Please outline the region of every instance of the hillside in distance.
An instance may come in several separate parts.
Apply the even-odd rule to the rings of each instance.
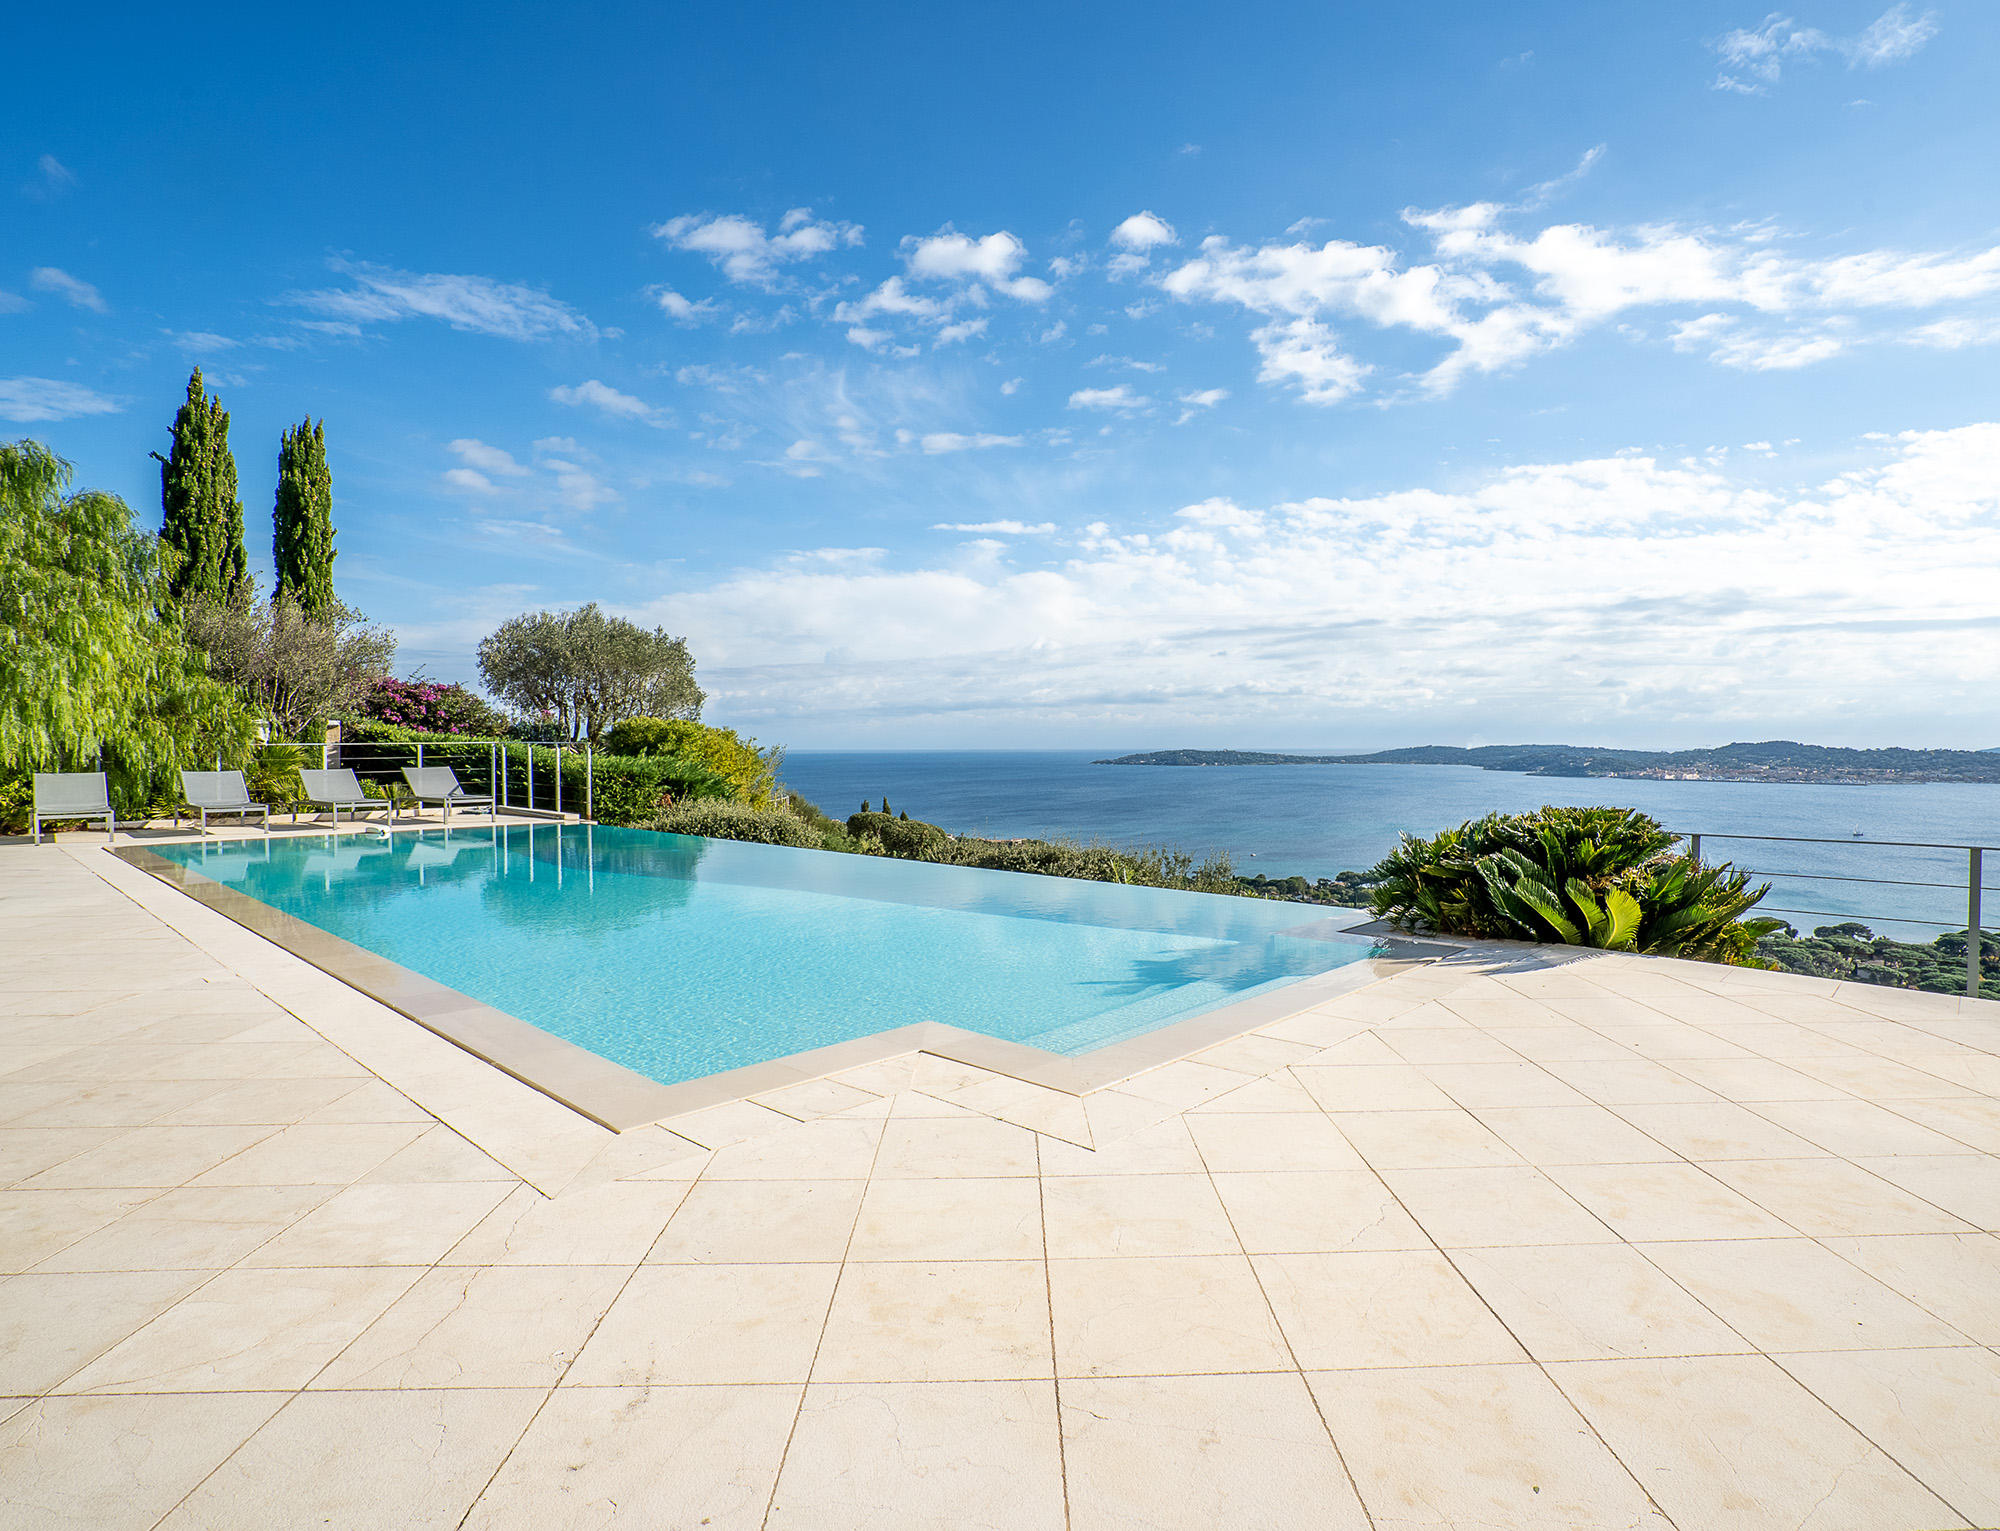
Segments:
[[[1463,765],[1548,777],[1835,783],[2000,782],[2000,750],[1855,749],[1780,740],[1674,752],[1644,751],[1568,745],[1498,745],[1467,748],[1433,745],[1351,755],[1305,755],[1247,751],[1183,749],[1146,752],[1093,762],[1110,765],[1221,766],[1320,764],[1368,765],[1391,764]]]

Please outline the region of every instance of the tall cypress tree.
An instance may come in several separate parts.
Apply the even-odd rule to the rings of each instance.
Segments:
[[[290,595],[306,616],[323,617],[335,603],[331,567],[335,558],[330,472],[326,460],[322,421],[316,424],[309,419],[283,433],[278,460],[278,479],[273,519],[277,595]]]
[[[229,415],[206,390],[199,367],[191,373],[186,400],[174,418],[170,455],[151,454],[161,463],[163,519],[161,538],[181,555],[170,586],[177,599],[198,595],[227,600],[250,593],[243,533],[243,511],[238,496],[236,465],[228,444]]]

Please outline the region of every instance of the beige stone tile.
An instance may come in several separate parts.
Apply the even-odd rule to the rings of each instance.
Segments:
[[[1066,1142],[1045,1140],[1040,1146],[1042,1177],[1090,1176],[1119,1174],[1204,1173],[1205,1167],[1183,1115],[1174,1114],[1159,1122],[1089,1150]]]
[[[1211,1531],[1217,1527],[1313,1527],[1320,1531],[1362,1531],[1369,1525],[1303,1379],[1291,1371],[1267,1374],[1076,1379],[1062,1385],[1062,1418],[1070,1523],[1078,1531]]]
[[[1652,1240],[1785,1237],[1795,1231],[1737,1190],[1718,1181],[1704,1169],[1687,1163],[1642,1165],[1550,1166],[1545,1173],[1626,1240]],[[1822,1161],[1769,1161],[1778,1164],[1810,1164]]]
[[[1764,1531],[1779,1526],[1821,1531],[1881,1531],[1888,1527],[1935,1528],[1964,1523],[1953,1511],[1769,1360],[1756,1355],[1551,1364],[1547,1370],[1572,1402],[1678,1526],[1717,1531]]]
[[[616,1527],[701,1528],[705,1531],[759,1531],[803,1390],[797,1385],[560,1389],[549,1399],[464,1522],[467,1531],[516,1531],[527,1527],[590,1531]]]
[[[2000,1100],[1970,1096],[1931,1100],[1900,1099],[1886,1103],[1896,1113],[1955,1139],[1972,1149],[1989,1154],[2000,1154]]]
[[[1499,1247],[1453,1252],[1454,1264],[1536,1360],[1613,1359],[1661,1355],[1742,1352],[1754,1348],[1633,1248],[1622,1244]]]
[[[671,1118],[661,1124],[669,1130],[704,1147],[718,1148],[788,1127],[797,1119],[747,1100],[740,1100]]]
[[[1858,1100],[1760,1103],[1757,1113],[1827,1151],[1853,1160],[1868,1156],[1962,1154],[1971,1152],[1968,1146],[1871,1102]],[[1782,1157],[1774,1153],[1756,1157]]]
[[[1244,1085],[1253,1075],[1237,1070],[1189,1060],[1183,1060],[1146,1071],[1122,1082],[1119,1087],[1121,1092],[1165,1104],[1177,1110],[1187,1110]]]
[[[1677,1065],[1672,1067],[1649,1060],[1636,1058],[1618,1061],[1550,1061],[1542,1067],[1592,1101],[1612,1107],[1633,1104],[1689,1103],[1713,1100],[1716,1095]]]
[[[1317,1373],[1308,1379],[1376,1526],[1432,1531],[1579,1528],[1595,1531],[1671,1531],[1640,1486],[1585,1425],[1573,1407],[1537,1368],[1525,1365],[1474,1366]]]
[[[1092,1147],[1102,1149],[1178,1114],[1175,1108],[1112,1088],[1092,1092],[1083,1097],[1086,1118],[1090,1126]]]
[[[1973,1092],[1956,1080],[1891,1060],[1857,1055],[1853,1056],[1800,1058],[1792,1060],[1792,1066],[1811,1077],[1872,1100],[1958,1096]],[[1940,1060],[1939,1069],[1952,1068],[1952,1060]]]
[[[518,1176],[452,1129],[441,1125],[420,1128],[420,1135],[363,1178],[372,1183],[409,1183],[450,1181],[501,1181],[517,1184]]]
[[[1904,1155],[1856,1160],[1864,1168],[1985,1232],[2000,1230],[2000,1161],[1990,1155],[1950,1154],[1946,1155]]]
[[[1475,1110],[1493,1107],[1572,1107],[1592,1104],[1582,1094],[1561,1081],[1539,1065],[1523,1061],[1514,1062],[1425,1064],[1422,1071],[1459,1106]]]
[[[1256,1079],[1213,1098],[1187,1113],[1188,1118],[1211,1114],[1239,1115],[1265,1113],[1293,1114],[1319,1111],[1318,1104],[1288,1071]]]
[[[1456,1108],[1436,1111],[1390,1111],[1339,1113],[1333,1118],[1344,1134],[1373,1168],[1470,1168],[1520,1164],[1519,1155],[1468,1112]]]
[[[890,1096],[912,1087],[916,1065],[916,1054],[912,1053],[836,1073],[830,1077],[836,1081],[877,1096]]]
[[[1431,1241],[1375,1173],[1364,1171],[1218,1173],[1212,1179],[1244,1249],[1251,1253],[1305,1253],[1392,1249],[1428,1249]]]
[[[874,1093],[827,1077],[761,1093],[752,1098],[757,1104],[799,1120],[808,1120],[852,1107],[876,1098]]]
[[[160,1193],[149,1188],[125,1189],[42,1191],[0,1191],[0,1276],[27,1270],[116,1221]]]
[[[875,1173],[883,1178],[928,1178],[953,1175],[988,1177],[1035,1174],[1038,1168],[1035,1134],[1026,1128],[980,1115],[958,1117],[901,1119],[892,1117],[885,1129]]]
[[[1186,1120],[1210,1173],[1292,1170],[1319,1171],[1362,1169],[1363,1161],[1332,1121],[1318,1111],[1307,1113],[1192,1114]]]
[[[1051,1258],[1085,1258],[1121,1255],[1238,1254],[1241,1248],[1209,1177],[1200,1175],[1117,1175],[1050,1179],[1043,1182],[1043,1207],[1048,1253]]]
[[[1756,1056],[1747,1049],[1700,1027],[1662,1019],[1653,1023],[1637,1025],[1607,1025],[1602,1028],[1602,1034],[1639,1056],[1659,1061],[1740,1058]]]
[[[1721,1097],[1735,1102],[1750,1102],[1839,1099],[1850,1098],[1839,1087],[1814,1078],[1776,1060],[1760,1058],[1708,1060],[1675,1060],[1674,1071]]]
[[[871,1171],[886,1124],[883,1120],[830,1117],[801,1123],[717,1150],[704,1173],[709,1179],[865,1179]]]
[[[1025,1176],[988,1179],[949,1177],[937,1180],[883,1180],[872,1183],[865,1192],[849,1255],[854,1260],[931,1260],[1040,1259],[1043,1249],[1041,1186]]]
[[[317,1079],[277,1078],[232,1083],[156,1118],[160,1125],[291,1125],[327,1110],[367,1085],[351,1077]],[[430,1120],[427,1114],[419,1114],[424,1121]]]
[[[1490,1168],[1430,1170],[1383,1170],[1381,1176],[1424,1231],[1443,1248],[1509,1245],[1614,1242],[1618,1236],[1538,1169],[1525,1166]]]
[[[0,1130],[0,1186],[11,1186],[31,1178],[125,1135],[127,1129],[116,1127],[49,1126],[27,1127],[14,1126]]]
[[[1310,1059],[1323,1050],[1314,1045],[1259,1033],[1250,1033],[1204,1050],[1194,1056],[1194,1061],[1255,1076],[1267,1075],[1292,1064]]]
[[[803,1383],[810,1371],[839,1271],[830,1264],[642,1266],[610,1307],[565,1379],[570,1386],[593,1386],[671,1383]]]
[[[0,1282],[0,1396],[37,1394],[52,1389],[87,1363],[124,1340],[209,1278],[210,1272],[137,1272],[15,1276]]]
[[[1292,1366],[1292,1359],[1248,1259],[1241,1255],[1055,1260],[1048,1265],[1058,1373],[1064,1378],[1285,1370]]]
[[[1968,1224],[1860,1167],[1835,1159],[1721,1161],[1707,1166],[1716,1176],[1793,1226],[1797,1231],[1815,1237],[1968,1231]]]
[[[1473,1115],[1527,1162],[1534,1165],[1639,1163],[1671,1161],[1677,1154],[1605,1107],[1588,1105],[1572,1106],[1476,1109]]]
[[[1839,1350],[1963,1344],[1965,1336],[1810,1239],[1688,1241],[1636,1247],[1760,1350]]]
[[[1558,1061],[1611,1061],[1628,1060],[1636,1056],[1631,1050],[1601,1033],[1583,1025],[1568,1024],[1555,1026],[1489,1028],[1487,1034],[1527,1060],[1539,1063]]]
[[[308,1394],[296,1397],[161,1523],[162,1531],[259,1531],[280,1524],[354,1528],[359,1531],[388,1524],[445,1531],[455,1526],[523,1432],[542,1399],[540,1390],[453,1390]]]
[[[1385,1034],[1383,1040],[1404,1063],[1424,1065],[1520,1064],[1521,1056],[1485,1031],[1461,1024],[1449,1027],[1434,1028],[1405,1025]]]
[[[630,1273],[629,1266],[565,1266],[537,1267],[438,1267],[429,1271],[311,1382],[313,1388],[360,1389],[451,1388],[548,1388],[559,1382]]]
[[[1868,1237],[1838,1237],[1822,1240],[1827,1246],[1897,1292],[1954,1326],[1980,1344],[2000,1345],[2000,1239],[1987,1234],[1930,1234]]]
[[[182,1397],[44,1398],[0,1422],[0,1504],[6,1505],[8,1531],[141,1531],[152,1526],[286,1402],[283,1393],[240,1393]]]
[[[30,1188],[166,1187],[184,1184],[278,1130],[265,1126],[178,1127],[140,1127],[67,1158],[22,1183]]]
[[[1052,1376],[1048,1283],[1040,1260],[952,1262],[850,1262],[843,1268],[811,1374],[815,1382],[936,1382],[1038,1378]]]
[[[8,1129],[69,1128],[130,1128],[146,1124],[233,1087],[229,1083],[213,1081],[122,1081],[103,1084],[53,1083],[20,1083],[0,1079],[0,1123]],[[0,1132],[0,1151],[9,1140]],[[9,1173],[0,1168],[0,1181]],[[110,1133],[97,1141],[108,1141]]]
[[[951,1102],[1024,1128],[1087,1147],[1092,1141],[1086,1111],[1079,1096],[1003,1076],[996,1076],[952,1093]]]
[[[1322,1109],[1337,1112],[1441,1110],[1454,1108],[1455,1102],[1421,1070],[1407,1063],[1382,1066],[1348,1064],[1331,1067],[1297,1066],[1291,1072]]]
[[[1314,1008],[1279,1022],[1259,1028],[1259,1035],[1318,1047],[1325,1047],[1340,1044],[1379,1022],[1345,1013],[1330,1006]]]
[[[230,1267],[285,1230],[334,1193],[331,1186],[260,1186],[256,1187],[185,1187],[156,1194],[123,1218],[50,1257],[41,1268],[48,1271],[170,1270],[206,1270]]]
[[[994,1077],[991,1071],[934,1053],[921,1052],[916,1055],[911,1085],[912,1090],[943,1099],[960,1090]]]
[[[379,1079],[367,1079],[303,1119],[312,1124],[430,1122],[436,1118],[392,1086]]]
[[[248,1257],[247,1264],[276,1267],[429,1264],[441,1258],[509,1193],[506,1183],[391,1184],[358,1185],[343,1189]]]
[[[416,1282],[422,1271],[413,1267],[375,1266],[364,1268],[226,1271],[66,1380],[61,1389],[67,1393],[200,1392],[293,1389],[303,1386]]]
[[[646,1258],[661,1263],[748,1263],[772,1261],[836,1262],[844,1258],[866,1182],[847,1180],[812,1181],[701,1181],[692,1188]]]
[[[1783,1368],[1976,1526],[2000,1525],[2000,1357],[1985,1349],[1965,1347],[1855,1353],[1790,1354],[1777,1358]]]
[[[1426,1251],[1254,1256],[1252,1260],[1299,1365],[1308,1370],[1408,1366],[1455,1366],[1525,1359],[1520,1348],[1444,1256]]]
[[[1629,1105],[1619,1108],[1622,1116],[1681,1156],[1694,1161],[1753,1158],[1825,1157],[1827,1150],[1778,1125],[1764,1114],[1734,1102],[1720,1101],[1701,1104]]]
[[[196,1186],[347,1185],[363,1177],[416,1140],[423,1130],[418,1124],[353,1124],[317,1126],[296,1125],[283,1128],[191,1181]]]
[[[1309,1059],[1297,1060],[1302,1064],[1327,1067],[1350,1066],[1376,1066],[1399,1067],[1407,1066],[1406,1060],[1381,1037],[1372,1032],[1350,1038],[1333,1045],[1316,1049]]]
[[[807,1390],[767,1521],[770,1531],[876,1531],[880,1528],[1006,1527],[1010,1531],[1058,1531],[1065,1520],[1053,1381],[815,1384]],[[893,1452],[880,1449],[885,1439],[897,1442]]]

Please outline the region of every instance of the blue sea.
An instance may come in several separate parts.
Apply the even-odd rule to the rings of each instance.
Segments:
[[[997,837],[1065,836],[1126,846],[1167,845],[1195,853],[1227,851],[1241,875],[1325,877],[1374,865],[1404,833],[1423,835],[1490,811],[1521,811],[1548,803],[1621,805],[1641,809],[1678,831],[1704,834],[1703,860],[1729,859],[1771,877],[1775,887],[1765,906],[1803,930],[1849,917],[1863,919],[1879,932],[1926,940],[1944,927],[1965,928],[1967,853],[1899,848],[1885,842],[1908,841],[1963,845],[2000,843],[2000,785],[1942,784],[1863,786],[1546,778],[1460,766],[1111,767],[1091,764],[1122,749],[1092,751],[950,752],[791,752],[783,771],[786,784],[838,818],[888,797],[892,809],[958,831]],[[2000,851],[1985,856],[1983,926],[2000,926]],[[1828,838],[1830,845],[1777,844],[1716,838],[1729,834]],[[1917,886],[1877,886],[1855,878],[1883,878]]]

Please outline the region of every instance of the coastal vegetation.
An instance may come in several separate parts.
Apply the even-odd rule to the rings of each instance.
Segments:
[[[527,715],[551,718],[568,739],[602,746],[611,727],[625,718],[698,719],[705,695],[694,679],[694,662],[683,639],[603,613],[594,602],[571,611],[537,611],[507,620],[480,644],[477,657],[481,676],[490,694]]]
[[[1853,749],[1770,740],[1672,753],[1563,745],[1501,745],[1470,748],[1424,746],[1361,754],[1311,755],[1223,750],[1175,749],[1134,754],[1093,762],[1106,765],[1207,766],[1344,765],[1455,765],[1549,777],[1682,779],[1850,784],[1897,782],[2000,782],[2000,750]]]
[[[1631,809],[1547,807],[1528,814],[1486,816],[1428,838],[1403,837],[1397,849],[1374,870],[1373,912],[1405,928],[1474,937],[1565,944],[1734,963],[1753,961],[1758,940],[1783,926],[1777,919],[1744,917],[1769,890],[1767,884],[1750,889],[1748,876],[1725,863],[1705,865],[1672,850],[1678,839],[1652,819]]]
[[[1757,955],[1780,970],[1812,976],[1953,994],[1966,993],[1968,930],[1947,931],[1925,944],[1876,935],[1866,923],[1845,922],[1819,927],[1806,937],[1788,924],[1758,940]],[[2000,931],[1982,931],[1980,995],[2000,1000]]]

